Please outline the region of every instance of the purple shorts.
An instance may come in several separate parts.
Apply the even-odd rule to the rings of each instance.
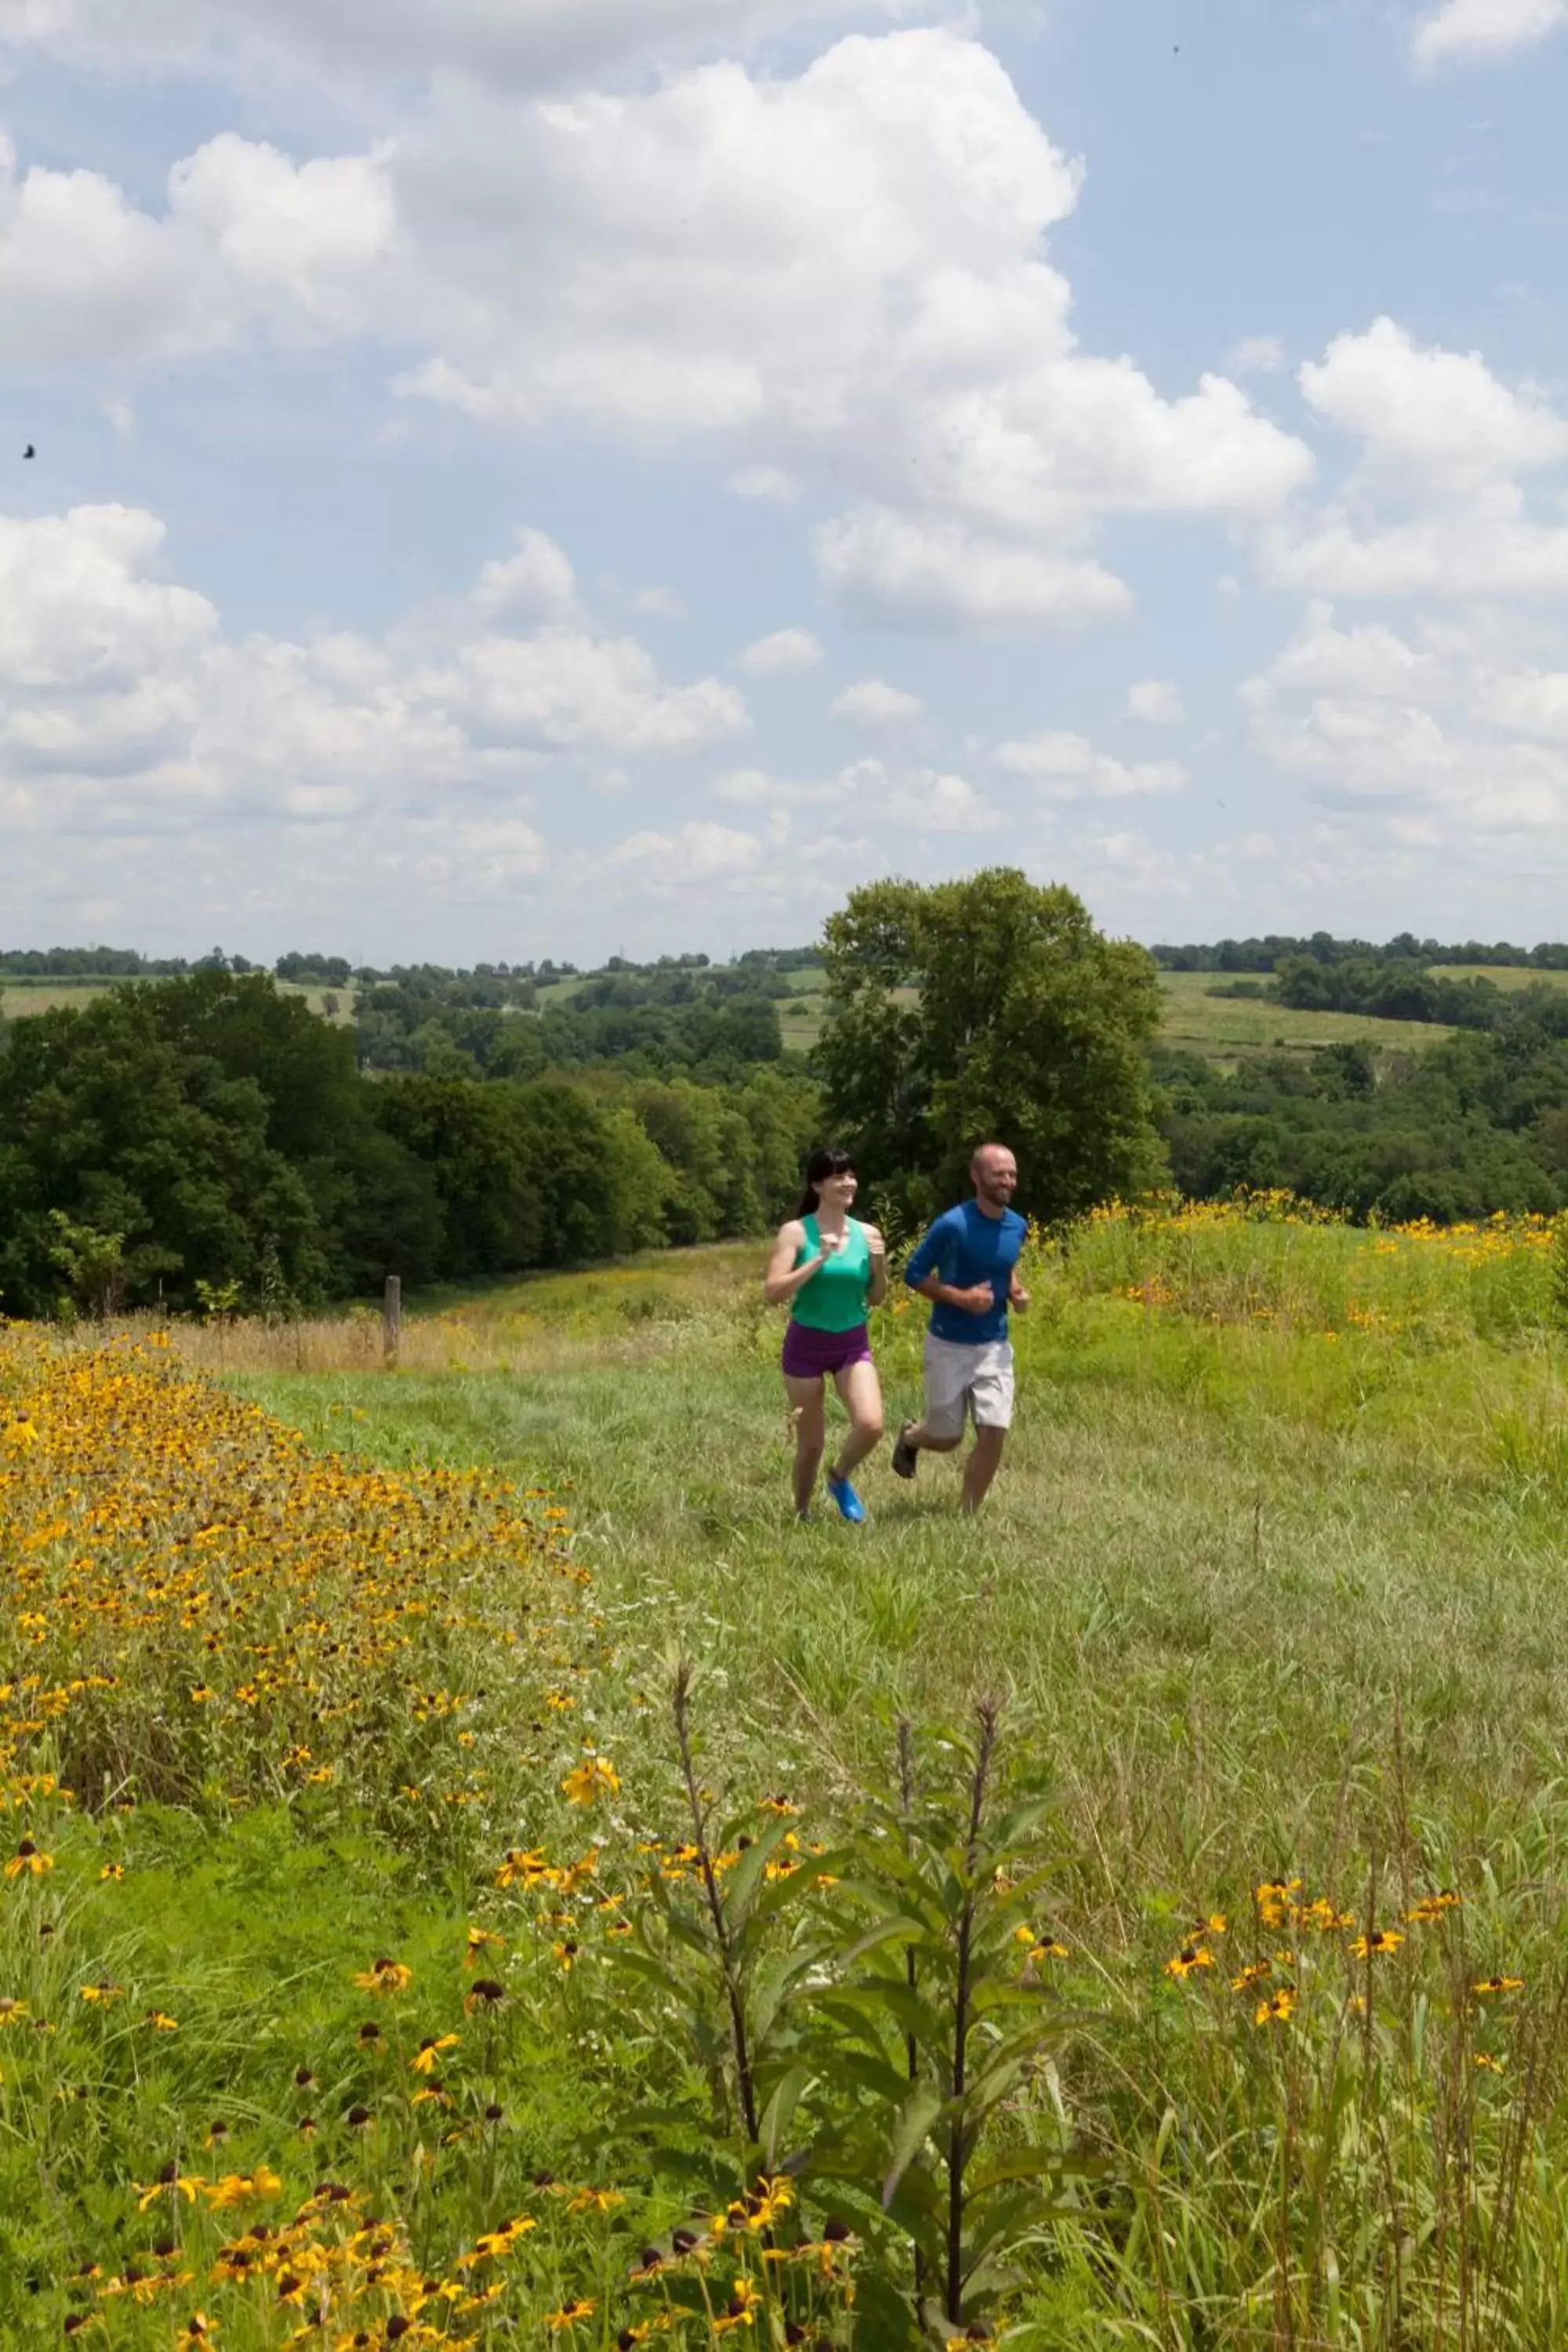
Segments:
[[[864,1324],[844,1332],[822,1331],[792,1319],[787,1326],[783,1346],[782,1369],[785,1377],[805,1379],[831,1376],[853,1365],[872,1360],[868,1327]]]

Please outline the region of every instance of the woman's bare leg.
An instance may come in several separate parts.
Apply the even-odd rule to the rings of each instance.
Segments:
[[[795,1510],[801,1516],[809,1510],[820,1469],[825,1445],[825,1387],[821,1377],[805,1378],[784,1375],[785,1391],[795,1418],[796,1449],[793,1473],[793,1488]]]
[[[884,1417],[880,1385],[875,1365],[868,1360],[848,1366],[836,1375],[836,1386],[851,1423],[831,1474],[838,1479],[848,1479],[855,1468],[874,1451],[884,1434]]]

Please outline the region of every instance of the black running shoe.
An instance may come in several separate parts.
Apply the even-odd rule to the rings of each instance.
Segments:
[[[901,1429],[891,1455],[891,1466],[895,1474],[905,1479],[913,1479],[916,1474],[919,1449],[909,1443],[909,1430],[916,1424],[909,1423]]]

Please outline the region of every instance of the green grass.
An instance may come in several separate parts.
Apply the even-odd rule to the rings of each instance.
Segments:
[[[1545,986],[1559,989],[1568,987],[1568,971],[1514,966],[1438,965],[1431,967],[1434,977],[1463,982],[1473,979],[1486,980],[1501,990],[1516,992],[1534,986]]]
[[[610,1361],[594,1351],[618,1311],[614,1276],[526,1286],[480,1309],[494,1328],[570,1315],[549,1373],[252,1381],[251,1391],[321,1441],[353,1411],[362,1440],[387,1462],[499,1463],[563,1495],[606,1620],[639,1687],[658,1689],[661,1654],[679,1643],[707,1662],[730,1769],[833,1804],[885,1761],[892,1715],[950,1720],[984,1689],[1005,1691],[1015,1736],[1054,1782],[1063,1853],[1052,1921],[1085,1967],[1081,1992],[1106,2008],[1063,2077],[1074,2114],[1113,2113],[1120,2146],[1157,2133],[1165,2106],[1235,2099],[1181,2038],[1206,1994],[1162,1985],[1160,1968],[1185,1922],[1217,1907],[1245,1920],[1258,1880],[1299,1874],[1342,1906],[1398,1917],[1402,1888],[1460,1887],[1474,1971],[1523,1971],[1547,2003],[1568,1962],[1568,1933],[1544,1882],[1568,1853],[1568,1811],[1557,1791],[1568,1717],[1557,1630],[1568,1596],[1560,1515],[1568,1496],[1568,1450],[1556,1438],[1565,1398],[1553,1348],[1498,1318],[1499,1344],[1477,1336],[1489,1259],[1442,1275],[1457,1320],[1412,1318],[1408,1339],[1345,1322],[1345,1298],[1372,1278],[1369,1236],[1254,1230],[1184,1314],[1107,1296],[1118,1268],[1052,1276],[1021,1335],[1021,1417],[991,1509],[976,1526],[956,1519],[954,1466],[928,1460],[913,1490],[876,1465],[865,1477],[868,1528],[789,1524],[787,1449],[769,1326],[712,1312],[713,1267],[739,1280],[736,1257],[686,1261],[701,1313],[653,1324]],[[1268,2252],[1238,2217],[1268,2189],[1245,2156],[1215,2153],[1213,2179],[1177,2179],[1172,2209],[1212,2270],[1212,2344],[1375,2342],[1349,2326],[1300,2337],[1252,2334],[1244,2270]],[[916,1333],[909,1317],[886,1321],[880,1346],[894,1420],[916,1406]],[[1168,2295],[1122,2290],[1162,2344],[1196,2343],[1187,2287]],[[1041,2326],[1093,2326],[1083,2279],[1036,2293]],[[1224,1275],[1279,1320],[1215,1314]],[[1386,1277],[1419,1288],[1430,1269],[1402,1258]]]
[[[1260,1000],[1226,998],[1214,992],[1229,984],[1226,977],[1214,973],[1161,972],[1162,1015],[1160,1042],[1226,1065],[1276,1052],[1304,1056],[1333,1043],[1359,1042],[1370,1045],[1382,1055],[1421,1051],[1453,1034],[1444,1025],[1379,1019],[1330,1012],[1300,1012]]]
[[[829,1832],[887,1772],[894,1723],[961,1724],[982,1694],[1002,1695],[1006,1749],[1047,1788],[1049,1883],[1038,1908],[1061,1943],[1062,2040],[1008,2128],[1059,2130],[1108,2165],[1104,2202],[1030,2235],[1005,2308],[1023,2352],[1135,2343],[1171,2351],[1556,2345],[1568,2310],[1564,2174],[1568,1685],[1562,1673],[1568,1407],[1545,1228],[1424,1239],[1200,1212],[1094,1223],[1030,1269],[1036,1305],[1019,1328],[1020,1413],[997,1488],[979,1522],[956,1517],[957,1465],[926,1459],[911,1489],[878,1459],[863,1478],[870,1524],[792,1523],[775,1321],[758,1304],[759,1247],[698,1252],[431,1301],[418,1370],[229,1372],[229,1381],[326,1450],[351,1445],[387,1466],[495,1470],[560,1496],[610,1658],[583,1690],[581,1733],[616,1759],[627,1824],[670,1829],[669,1656],[697,1659],[703,1776],[729,1800],[784,1789]],[[211,1830],[148,1819],[134,1924],[141,1983],[176,1982],[230,2055],[237,2101],[270,2130],[284,2057],[353,2030],[340,1988],[370,1938],[427,1961],[474,1905],[472,1844],[413,1859],[328,1812]],[[574,2024],[534,2010],[500,2085],[532,2161],[578,2162],[596,2126]],[[1406,1934],[1388,1960],[1352,1965],[1344,1937],[1268,1927],[1253,1890],[1300,1876],[1308,1895]],[[1300,2016],[1262,2029],[1227,1977],[1290,1941]],[[875,1334],[893,1423],[918,1402],[919,1318],[884,1309]],[[498,1791],[494,1840],[538,1836],[525,1757]],[[1177,1982],[1164,1969],[1199,1919],[1224,1913],[1215,1967]],[[216,2095],[212,2055],[158,2091],[166,2111]],[[1449,1886],[1464,1902],[1437,1926],[1402,1926],[1415,1899]],[[1473,1980],[1518,1974],[1524,1991],[1479,2000]],[[600,2055],[624,2026],[590,2009]],[[649,2054],[627,2040],[628,2085]]]
[[[1273,1052],[1306,1056],[1329,1044],[1348,1041],[1367,1043],[1383,1059],[1397,1053],[1419,1052],[1451,1034],[1447,1027],[1330,1013],[1302,1013],[1258,1000],[1225,998],[1213,992],[1227,984],[1226,976],[1212,973],[1161,972],[1161,1043],[1227,1066]],[[790,976],[795,984],[792,997],[778,1005],[785,1047],[807,1053],[819,1038],[825,1016],[824,973],[816,971]],[[902,1001],[913,1002],[913,992],[902,992]]]
[[[125,979],[110,979],[86,975],[79,978],[51,976],[0,978],[0,1018],[13,1020],[62,1008],[78,1010],[126,983]],[[318,987],[279,982],[280,993],[302,996],[314,1013],[327,1018],[324,999],[334,994],[338,1009],[332,1017],[338,1025],[352,1024],[355,992],[353,986],[333,992]],[[153,981],[131,974],[135,985],[156,985]]]

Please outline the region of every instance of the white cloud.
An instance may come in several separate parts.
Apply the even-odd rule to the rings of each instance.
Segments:
[[[1493,631],[1482,625],[1468,643],[1450,632],[1438,653],[1425,651],[1381,625],[1342,629],[1328,607],[1319,605],[1272,664],[1240,688],[1255,747],[1280,773],[1301,778],[1324,804],[1368,812],[1370,847],[1398,839],[1483,871],[1513,856],[1552,859],[1568,814],[1568,679],[1554,674],[1500,670],[1492,657]]]
[[[840,772],[839,783],[857,812],[920,834],[988,832],[1003,823],[1002,815],[963,776],[925,768],[892,769],[878,759],[867,759],[855,763]]]
[[[193,65],[248,78],[258,70],[314,77],[322,68],[362,88],[366,81],[458,71],[513,87],[539,87],[680,56],[721,42],[731,51],[791,26],[826,20],[888,19],[921,13],[919,0],[334,0],[329,8],[307,0],[16,0],[0,27],[0,46],[38,49],[93,64]]]
[[[801,486],[793,475],[776,467],[760,465],[743,468],[731,478],[730,488],[737,497],[754,502],[791,505],[799,498]]]
[[[858,730],[868,734],[894,733],[908,728],[922,717],[924,707],[921,698],[878,678],[858,681],[840,692],[831,706],[832,715]]]
[[[709,821],[692,820],[670,834],[646,829],[624,839],[610,851],[604,862],[610,874],[634,877],[639,891],[659,895],[753,880],[769,847],[763,836]]]
[[[1288,365],[1288,354],[1283,340],[1276,334],[1258,334],[1242,338],[1226,356],[1226,366],[1233,375],[1281,373]]]
[[[12,368],[172,360],[231,345],[258,324],[297,340],[356,331],[368,319],[393,235],[393,198],[380,155],[314,160],[297,165],[273,149],[225,132],[172,169],[163,214],[139,212],[106,177],[89,171],[59,172],[37,165],[19,173],[14,145],[0,136],[0,312],[6,320],[6,356]]]
[[[579,609],[574,572],[565,553],[544,533],[525,526],[517,531],[517,551],[509,558],[489,561],[482,569],[473,600],[477,609],[490,620],[559,621],[576,617]]]
[[[471,597],[414,615],[381,637],[339,632],[296,642],[261,635],[229,638],[209,601],[160,577],[163,527],[147,512],[104,506],[24,521],[0,517],[0,759],[11,825],[68,867],[78,842],[181,835],[185,878],[205,852],[191,826],[232,845],[247,824],[299,845],[300,827],[374,818],[380,838],[428,863],[422,826],[447,816],[473,840],[493,824],[506,858],[534,835],[518,797],[580,779],[604,786],[616,754],[691,755],[734,740],[748,725],[741,696],[715,678],[668,686],[639,644],[594,635],[583,619],[540,619],[524,633],[504,615],[494,576],[524,562],[570,604],[571,566],[542,535],[522,533],[520,557],[487,570]],[[5,874],[6,897],[22,887],[19,861]]]
[[[879,758],[866,758],[844,766],[831,781],[795,782],[752,768],[731,771],[717,778],[710,788],[714,797],[729,806],[766,809],[787,823],[791,810],[828,808],[837,814],[826,819],[813,816],[811,840],[829,838],[836,819],[927,835],[989,831],[1004,819],[965,777],[927,767],[891,765]]]
[[[1126,763],[1096,750],[1088,739],[1070,731],[1047,730],[1029,738],[1003,743],[993,756],[998,767],[1032,781],[1047,799],[1061,801],[1117,799],[1137,795],[1164,794],[1182,791],[1189,781],[1186,769],[1175,761]]]
[[[762,676],[799,674],[818,667],[826,656],[821,644],[810,631],[798,626],[783,629],[749,645],[740,656],[740,667],[751,674]]]
[[[1568,527],[1531,514],[1525,478],[1568,462],[1568,420],[1533,393],[1513,389],[1496,375],[1480,354],[1424,348],[1386,317],[1363,334],[1336,338],[1322,361],[1301,369],[1301,388],[1314,411],[1360,443],[1357,462],[1340,497],[1323,508],[1274,520],[1260,534],[1266,571],[1274,581],[1317,597],[1553,597],[1568,590]]]
[[[1417,24],[1413,37],[1414,54],[1420,64],[1431,67],[1454,59],[1498,58],[1538,44],[1568,23],[1568,0],[1445,0],[1445,4]]]
[[[882,508],[863,507],[816,532],[816,557],[826,583],[847,606],[874,623],[1005,631],[1079,625],[1124,614],[1131,608],[1131,594],[1123,583],[1091,559],[1062,556],[994,535],[978,534],[957,520],[927,520]]]
[[[689,610],[686,599],[675,589],[666,586],[652,586],[636,593],[631,601],[631,609],[640,616],[678,620],[687,616]]]
[[[804,782],[782,779],[756,767],[729,771],[715,779],[710,787],[713,798],[729,806],[780,808],[824,804],[840,796],[841,785],[829,782]]]
[[[1343,334],[1331,342],[1322,362],[1304,364],[1300,378],[1304,396],[1318,415],[1360,440],[1367,470],[1397,486],[1450,495],[1477,488],[1568,457],[1568,422],[1534,398],[1512,391],[1493,373],[1481,355],[1421,347],[1394,319],[1384,316],[1363,334]]]
[[[772,498],[815,481],[848,503],[816,541],[825,575],[847,602],[878,617],[952,625],[1037,628],[1125,611],[1130,592],[1093,557],[1094,532],[1115,514],[1187,513],[1254,520],[1274,514],[1310,475],[1310,456],[1220,375],[1170,401],[1127,359],[1098,359],[1077,347],[1066,280],[1042,257],[1042,238],[1076,207],[1082,171],[1046,138],[994,56],[955,32],[915,30],[842,40],[794,79],[756,79],[736,61],[705,67],[631,95],[524,100],[490,79],[444,75],[417,121],[366,154],[299,163],[227,132],[174,170],[163,214],[140,213],[105,179],[35,170],[11,187],[0,244],[0,291],[13,363],[164,358],[235,342],[248,332],[374,337],[415,354],[399,388],[497,425],[529,429],[556,418],[637,443],[704,440],[744,493]]]
[[[1137,682],[1130,688],[1124,716],[1148,724],[1170,726],[1184,724],[1186,715],[1178,687],[1171,680],[1151,678]]]

